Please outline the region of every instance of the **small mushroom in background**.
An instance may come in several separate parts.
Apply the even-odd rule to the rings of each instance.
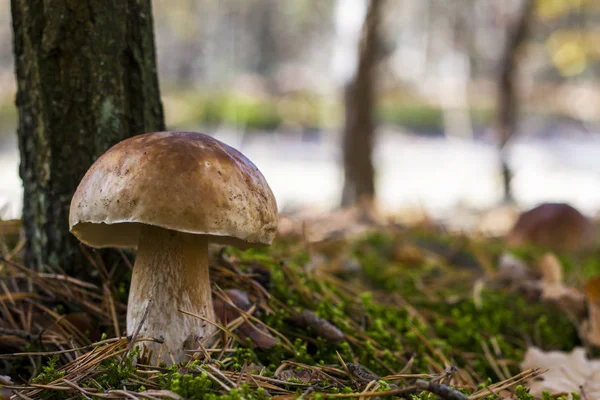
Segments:
[[[184,360],[185,350],[198,348],[198,342],[211,335],[216,329],[210,322],[216,322],[208,268],[208,242],[235,246],[243,249],[270,245],[276,233],[278,219],[276,202],[272,192],[260,171],[238,151],[205,134],[190,132],[159,132],[139,135],[118,143],[101,156],[89,169],[79,185],[72,199],[69,220],[71,232],[83,243],[96,248],[137,248],[137,255],[133,271],[127,311],[127,332],[131,335],[139,328],[138,337],[163,338],[177,363]],[[154,342],[144,342],[156,357],[161,345]],[[203,318],[186,315],[178,310],[186,311]],[[170,362],[164,350],[162,360]]]
[[[597,238],[597,230],[593,221],[568,204],[562,203],[544,203],[521,214],[510,232],[506,235],[505,242],[509,247],[520,247],[528,244],[542,247],[555,252],[568,251],[579,251],[595,246]]]

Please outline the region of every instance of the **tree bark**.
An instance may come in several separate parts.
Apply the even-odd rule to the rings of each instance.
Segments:
[[[19,116],[18,135],[21,160],[20,173],[24,187],[23,225],[27,239],[25,262],[30,267],[44,269],[46,265],[62,268],[67,273],[77,275],[85,264],[76,239],[69,233],[68,220],[70,200],[81,178],[92,163],[113,144],[136,134],[164,129],[163,112],[159,94],[151,8],[151,0],[11,0],[16,75],[18,88],[16,102]]]
[[[502,60],[502,64],[498,81],[498,94],[497,117],[498,142],[500,153],[503,182],[504,198],[504,202],[514,202],[511,186],[512,173],[506,159],[505,145],[509,140],[516,130],[519,104],[515,82],[517,78],[517,65],[519,56],[518,51],[521,45],[526,40],[533,7],[533,0],[525,0],[516,21],[509,30]]]
[[[345,90],[345,121],[343,145],[343,157],[345,176],[341,205],[346,206],[373,202],[375,195],[374,170],[372,158],[375,125],[374,114],[375,70],[377,58],[378,46],[380,42],[379,30],[383,0],[371,0],[366,15],[363,25],[359,47],[359,57],[357,69],[354,79],[348,85]]]

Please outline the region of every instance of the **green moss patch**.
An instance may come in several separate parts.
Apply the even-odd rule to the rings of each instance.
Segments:
[[[580,344],[576,329],[567,317],[549,304],[529,301],[517,293],[486,287],[474,294],[473,285],[486,274],[485,261],[494,266],[502,250],[496,242],[480,242],[431,231],[398,231],[383,229],[354,238],[325,242],[308,246],[301,240],[281,237],[270,249],[241,251],[232,248],[213,252],[211,271],[215,294],[231,287],[246,292],[255,310],[249,321],[256,326],[264,325],[280,343],[266,351],[255,347],[249,339],[238,341],[226,334],[220,336],[212,349],[199,349],[188,363],[168,367],[145,365],[145,359],[126,338],[107,339],[78,352],[29,356],[45,364],[34,376],[26,377],[33,369],[21,369],[17,374],[22,377],[20,393],[30,397],[48,398],[93,397],[117,397],[125,391],[141,397],[204,399],[262,399],[274,396],[312,398],[343,397],[364,391],[400,398],[433,399],[433,395],[417,386],[417,379],[444,383],[479,398],[495,398],[488,393],[478,396],[487,386],[508,381],[507,388],[517,399],[531,399],[523,382],[513,377],[520,373],[519,364],[527,347],[534,345],[546,350],[569,350]],[[293,322],[296,315],[307,310],[331,326],[307,326]],[[66,338],[53,331],[59,342],[80,346],[75,337]],[[328,339],[327,328],[342,331],[343,340]],[[126,299],[126,287],[113,290],[117,301]],[[122,317],[124,305],[115,308]],[[540,371],[529,371],[527,377],[535,376]],[[59,299],[67,294],[56,292]],[[22,360],[18,355],[7,358]]]

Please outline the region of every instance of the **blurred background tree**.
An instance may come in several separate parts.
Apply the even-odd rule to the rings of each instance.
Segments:
[[[524,0],[522,5],[514,12],[516,16],[512,22],[508,17],[507,34],[504,53],[502,57],[498,81],[497,121],[498,129],[498,137],[503,181],[504,201],[509,203],[514,201],[511,186],[512,175],[505,151],[505,147],[517,128],[517,121],[519,109],[519,99],[517,95],[517,69],[519,62],[519,58],[524,56],[520,52],[528,34],[534,4],[533,0]]]
[[[370,0],[363,25],[359,45],[357,67],[353,76],[346,86],[344,100],[345,108],[344,137],[343,141],[344,181],[341,204],[344,207],[356,204],[373,202],[375,198],[374,168],[372,158],[375,128],[375,96],[377,55],[380,43],[379,28],[380,30],[383,0]]]
[[[144,132],[164,129],[163,114],[158,85],[151,4],[150,0],[113,2],[86,0],[74,2],[42,2],[27,0],[12,0],[11,5],[17,85],[18,131],[20,155],[20,172],[24,190],[22,220],[27,241],[25,255],[26,264],[39,269],[58,268],[73,276],[80,276],[87,265],[75,239],[69,232],[68,219],[71,197],[84,174],[96,158],[119,140]]]

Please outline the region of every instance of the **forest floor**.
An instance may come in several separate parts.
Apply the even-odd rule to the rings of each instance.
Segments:
[[[210,265],[214,299],[227,319],[211,344],[189,353],[189,361],[175,366],[149,365],[135,344],[143,338],[123,336],[128,282],[111,284],[112,273],[98,263],[92,251],[88,258],[97,267],[98,285],[65,276],[59,271],[39,273],[24,268],[18,258],[24,242],[18,236],[7,234],[1,239],[0,284],[0,398],[27,399],[113,398],[262,399],[328,398],[499,399],[568,398],[597,399],[600,394],[592,378],[594,367],[581,353],[580,347],[592,358],[599,354],[590,343],[595,341],[586,328],[587,316],[584,283],[600,269],[598,251],[583,255],[549,255],[535,248],[508,253],[500,239],[452,234],[430,222],[411,227],[368,222],[357,212],[350,210],[332,214],[329,218],[303,222],[283,217],[278,238],[269,249],[243,251],[230,248],[213,248]],[[5,225],[5,233],[16,228]],[[568,369],[553,371],[554,366]]]

